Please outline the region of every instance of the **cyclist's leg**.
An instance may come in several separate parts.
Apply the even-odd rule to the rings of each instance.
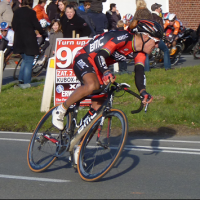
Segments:
[[[64,103],[64,107],[67,109],[72,105],[83,98],[87,96],[92,94],[94,90],[98,90],[100,86],[98,79],[95,73],[89,73],[84,75],[82,81],[84,85],[81,86],[75,90],[72,94]]]
[[[85,97],[93,93],[94,90],[98,90],[100,86],[100,85],[99,81],[92,64],[89,61],[87,55],[83,54],[85,55],[79,55],[79,56],[75,58],[74,65],[73,69],[77,77],[83,84],[83,85],[76,89],[68,99],[62,104],[55,109],[52,114],[53,114],[52,122],[54,126],[61,130],[64,128],[63,123],[64,116],[68,108],[72,105],[78,101],[79,101]]]

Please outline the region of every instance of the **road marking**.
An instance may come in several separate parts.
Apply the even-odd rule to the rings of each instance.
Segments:
[[[45,178],[29,177],[25,176],[21,176],[7,175],[0,174],[0,178],[11,179],[22,180],[35,181],[46,182],[59,183],[63,183],[72,182],[69,180],[53,179]]]
[[[10,134],[23,135],[32,135],[34,133],[22,132],[12,132],[0,131],[0,134]]]
[[[187,143],[200,144],[200,141],[190,141],[176,140],[164,140],[160,139],[162,140],[156,139],[143,139],[141,140],[148,141],[163,142],[179,143]]]
[[[199,151],[200,153],[200,149],[196,149],[184,148],[179,148],[169,147],[165,147],[151,146],[141,146],[129,145],[125,145],[126,148],[135,148],[144,149],[148,149],[155,150],[153,149],[161,150],[165,149],[169,150],[173,150],[188,151]]]
[[[25,142],[30,142],[30,138],[29,140],[27,139],[18,139],[4,138],[0,138],[0,140],[5,141],[12,141]]]

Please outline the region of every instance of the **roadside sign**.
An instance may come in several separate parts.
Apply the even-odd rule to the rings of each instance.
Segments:
[[[56,44],[56,48],[55,53],[56,51],[55,62],[55,77],[54,98],[54,105],[57,105],[62,103],[66,101],[68,98],[73,92],[73,91],[81,85],[79,81],[75,75],[72,68],[72,63],[75,56],[78,51],[83,48],[84,45],[88,43],[90,39],[89,38],[85,39],[78,38],[68,39],[63,38],[61,39],[57,39]],[[86,100],[82,102],[81,103],[82,106],[89,105],[91,102],[91,100]]]

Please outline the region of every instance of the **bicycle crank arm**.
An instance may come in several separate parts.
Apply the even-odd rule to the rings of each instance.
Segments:
[[[49,137],[51,136],[45,135],[44,134],[44,138],[54,143],[54,144],[58,144],[60,142],[54,138]]]

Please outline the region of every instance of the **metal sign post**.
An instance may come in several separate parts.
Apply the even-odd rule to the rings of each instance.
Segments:
[[[3,77],[3,72],[4,58],[4,52],[2,51],[0,51],[0,94],[1,92]]]

